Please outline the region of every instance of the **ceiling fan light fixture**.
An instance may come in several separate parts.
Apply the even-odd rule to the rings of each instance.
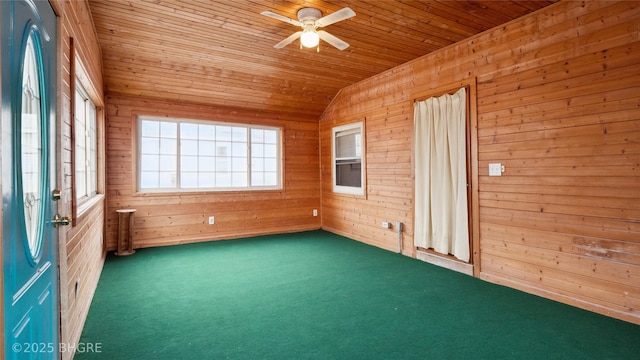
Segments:
[[[301,38],[301,43],[304,47],[311,48],[316,47],[319,43],[319,37],[318,33],[314,30],[305,30],[301,35],[300,40]]]
[[[312,48],[316,46],[319,53],[319,39],[323,40],[340,50],[344,50],[349,47],[349,44],[323,30],[318,30],[318,28],[322,28],[340,21],[348,19],[356,15],[354,11],[348,7],[346,7],[333,13],[323,17],[320,10],[313,8],[303,8],[298,11],[298,21],[270,11],[262,11],[261,14],[280,21],[286,22],[292,25],[301,27],[303,31],[298,31],[276,44],[274,48],[280,49],[290,44],[294,41],[300,38],[300,47]]]

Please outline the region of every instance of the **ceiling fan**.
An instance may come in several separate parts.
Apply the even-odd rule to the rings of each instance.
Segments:
[[[302,28],[302,31],[298,31],[275,45],[274,48],[283,48],[297,39],[300,38],[302,46],[309,48],[317,47],[319,52],[319,39],[322,39],[340,50],[346,49],[349,44],[323,30],[318,29],[352,17],[356,15],[352,9],[346,7],[326,16],[322,17],[322,12],[315,8],[302,8],[297,13],[298,21],[270,11],[263,11],[261,14]]]

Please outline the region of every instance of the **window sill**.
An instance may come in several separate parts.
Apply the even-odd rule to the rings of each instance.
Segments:
[[[365,189],[361,187],[361,188],[352,187],[338,186],[334,185],[332,191],[333,189],[333,193],[341,195],[349,195],[357,197],[366,197],[365,194]]]
[[[96,195],[85,201],[81,204],[78,205],[76,212],[76,221],[80,221],[84,216],[87,213],[92,209],[98,204],[103,202],[104,196],[105,198],[104,194],[96,194]]]
[[[211,195],[215,194],[224,195],[247,194],[256,193],[269,193],[284,194],[284,188],[276,189],[270,189],[266,188],[264,189],[249,189],[227,190],[229,189],[221,190],[190,190],[174,191],[170,190],[166,191],[154,191],[144,190],[142,191],[138,190],[135,194],[135,196],[140,196],[145,197],[149,196],[153,197],[158,196],[176,196],[199,195]]]

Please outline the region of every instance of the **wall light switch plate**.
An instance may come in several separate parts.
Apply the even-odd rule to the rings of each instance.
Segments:
[[[490,163],[489,166],[489,176],[501,176],[502,174],[502,169],[503,167],[501,163]]]

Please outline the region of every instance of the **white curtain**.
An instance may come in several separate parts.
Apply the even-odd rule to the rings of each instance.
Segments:
[[[463,87],[453,95],[447,94],[437,98],[433,97],[423,101],[415,101],[414,106],[415,151],[415,245],[425,248],[433,248],[436,252],[453,255],[458,259],[468,262],[470,257],[467,204],[466,147],[466,97],[465,90]]]

